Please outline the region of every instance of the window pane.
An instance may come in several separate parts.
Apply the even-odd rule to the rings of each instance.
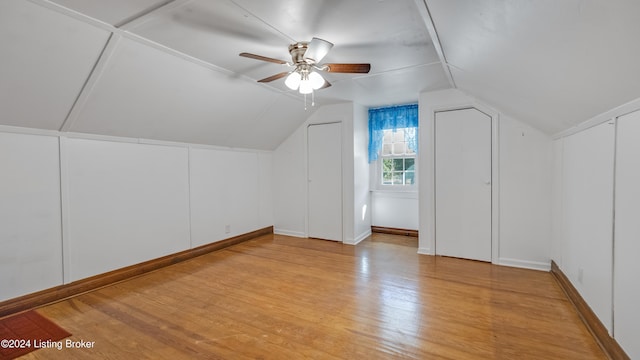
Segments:
[[[387,155],[391,155],[392,153],[392,144],[383,144],[382,150],[382,154],[383,156]]]
[[[409,155],[415,155],[415,151],[408,146],[406,148],[406,154]]]
[[[391,172],[393,169],[393,159],[390,159],[386,158],[388,159],[383,159],[382,168],[384,173],[385,172]]]
[[[396,185],[403,185],[403,173],[401,172],[394,172],[393,175],[393,184]]]
[[[397,129],[395,133],[393,134],[393,138],[394,142],[404,142],[404,130],[400,129]]]
[[[391,159],[393,160],[393,170],[397,171],[401,171],[404,170],[404,166],[403,165],[404,159],[400,158]]]
[[[392,134],[391,130],[384,130],[383,133],[383,143],[391,143],[393,138],[393,134]]]
[[[415,159],[413,158],[405,158],[405,170],[415,170]]]
[[[392,183],[392,173],[390,172],[384,172],[383,175],[382,184],[385,185],[391,185]]]
[[[415,184],[415,172],[413,171],[409,171],[405,172],[405,184],[407,185],[411,185]]]
[[[402,143],[394,143],[393,146],[393,154],[396,155],[403,155],[405,152],[405,147],[406,147],[405,143],[401,142]]]

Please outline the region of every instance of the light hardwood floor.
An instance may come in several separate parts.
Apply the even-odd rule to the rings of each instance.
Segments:
[[[25,356],[34,359],[402,359],[606,359],[550,273],[497,266],[480,262],[416,254],[417,238],[375,234],[355,247],[333,242],[268,235],[42,308],[38,311],[72,333],[71,340],[95,341],[94,349],[41,349]]]

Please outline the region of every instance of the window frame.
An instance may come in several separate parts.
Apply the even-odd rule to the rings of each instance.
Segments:
[[[372,163],[372,184],[372,189],[382,191],[407,192],[417,192],[418,188],[417,186],[418,180],[418,167],[419,165],[418,152],[414,152],[413,154],[407,154],[406,151],[402,154],[394,155],[392,150],[392,155],[382,155],[382,149],[376,161]],[[383,169],[384,159],[414,159],[414,181],[412,185],[402,184],[383,184]],[[386,133],[387,131],[394,132],[390,128],[389,130],[384,130]],[[383,140],[382,148],[384,148],[385,141]],[[406,170],[402,171],[406,173]]]

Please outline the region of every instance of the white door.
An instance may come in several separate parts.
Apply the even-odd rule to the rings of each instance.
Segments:
[[[309,203],[308,216],[308,237],[330,240],[342,241],[342,176],[341,123],[332,123],[331,124],[309,125],[308,130],[308,199]]]
[[[435,254],[486,261],[491,261],[492,202],[491,183],[491,152],[492,134],[491,117],[475,109],[436,112],[435,116]]]

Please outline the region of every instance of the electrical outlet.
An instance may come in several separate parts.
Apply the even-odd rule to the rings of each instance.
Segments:
[[[578,281],[579,283],[583,283],[583,270],[584,269],[580,268],[578,270]]]
[[[225,225],[225,233],[230,233],[230,225]]]

